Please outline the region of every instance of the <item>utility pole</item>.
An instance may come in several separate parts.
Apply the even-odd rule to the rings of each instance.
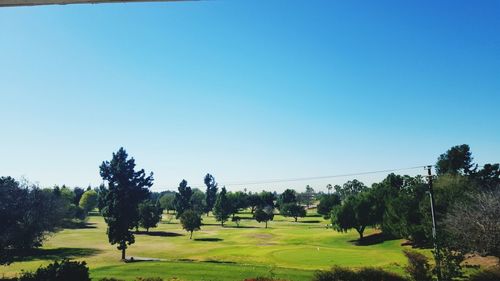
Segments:
[[[432,233],[434,245],[435,255],[436,261],[436,267],[437,281],[441,281],[441,257],[437,240],[436,225],[435,212],[434,208],[435,204],[433,189],[432,175],[431,170],[432,166],[428,165],[430,166],[427,166],[428,176],[429,193],[430,199],[431,212],[432,220]]]

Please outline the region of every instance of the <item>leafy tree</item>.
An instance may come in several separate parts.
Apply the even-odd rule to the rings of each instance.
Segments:
[[[57,261],[50,264],[45,267],[40,267],[34,272],[24,272],[19,279],[19,281],[64,281],[68,280],[77,281],[90,281],[89,270],[85,262],[85,261],[80,262],[76,261],[63,260],[59,262]]]
[[[200,215],[196,212],[192,210],[187,210],[181,215],[180,220],[182,226],[186,231],[190,232],[190,239],[192,239],[193,231],[195,231],[200,230],[202,219]]]
[[[423,254],[416,251],[406,249],[402,251],[406,257],[408,261],[408,265],[403,268],[410,277],[412,281],[432,281],[432,274],[431,267],[429,263],[429,259]]]
[[[207,187],[205,195],[206,195],[205,202],[206,203],[205,207],[205,211],[208,217],[209,212],[214,208],[215,202],[217,198],[217,192],[218,188],[217,187],[217,182],[216,184],[215,179],[211,174],[207,174],[204,179],[204,182]]]
[[[50,190],[42,190],[37,187],[28,183],[20,183],[10,177],[0,177],[0,226],[0,260],[0,264],[7,264],[11,263],[18,252],[23,250],[41,246],[47,234],[54,231],[61,225],[64,211],[61,207],[59,198]]]
[[[116,153],[113,153],[112,160],[103,162],[100,168],[100,174],[103,179],[108,182],[108,189],[105,200],[105,206],[102,211],[105,220],[108,226],[107,233],[109,241],[112,245],[118,244],[118,249],[122,252],[121,257],[123,261],[126,258],[125,253],[127,246],[135,243],[135,238],[131,230],[138,224],[139,218],[138,204],[149,197],[149,188],[153,183],[153,174],[146,176],[144,170],[135,171],[135,162],[134,158],[127,159],[128,155],[124,149],[120,148]]]
[[[223,187],[218,195],[214,206],[213,213],[216,219],[216,220],[221,222],[221,226],[224,226],[224,222],[227,221],[231,213],[232,209],[232,207],[229,201],[227,196],[227,192],[225,187]]]
[[[159,200],[161,208],[165,210],[167,210],[167,215],[169,212],[169,210],[175,210],[175,203],[174,205],[175,199],[175,193],[169,192],[167,192],[162,195],[161,196]]]
[[[437,161],[435,168],[438,175],[446,174],[461,175],[469,175],[475,172],[478,166],[474,164],[472,155],[470,151],[470,147],[466,144],[458,145],[451,148],[445,153],[440,155]]]
[[[265,222],[265,227],[266,229],[268,225],[268,221],[269,221],[273,220],[274,216],[273,207],[269,206],[268,206],[261,208],[262,207],[257,208],[254,214],[254,218],[255,218],[257,222]]]
[[[246,193],[239,191],[235,192],[231,192],[227,193],[227,197],[230,205],[230,209],[231,209],[230,213],[233,217],[242,209],[246,208],[248,205],[248,197]]]
[[[485,164],[483,168],[471,176],[476,181],[477,185],[481,191],[492,191],[500,189],[500,164]]]
[[[315,193],[313,188],[308,185],[306,186],[306,190],[304,193],[300,193],[298,197],[298,201],[303,204],[305,204],[308,208],[314,202],[315,198]]]
[[[147,232],[149,232],[149,228],[152,228],[157,227],[158,224],[161,220],[162,215],[163,211],[159,204],[160,203],[155,203],[149,200],[146,200],[139,204],[139,215],[140,217],[139,222],[139,226],[146,229]]]
[[[295,190],[290,189],[286,189],[278,198],[277,203],[277,207],[280,208],[281,208],[282,205],[292,203],[297,203],[297,196]]]
[[[236,223],[237,227],[241,226],[240,225],[241,217],[237,216],[233,216],[235,217],[232,217],[232,222]]]
[[[280,211],[283,216],[288,217],[292,217],[296,220],[294,221],[297,222],[298,217],[305,217],[306,215],[306,211],[304,207],[296,203],[286,203],[281,206]]]
[[[178,189],[178,193],[175,194],[175,200],[176,218],[179,218],[182,214],[185,211],[192,208],[191,198],[193,194],[192,188],[187,185],[188,184],[186,180],[182,180],[179,185]]]
[[[339,185],[335,185],[334,187],[336,195],[337,194],[340,196],[341,200],[346,200],[349,196],[356,195],[366,190],[367,190],[368,187],[364,185],[364,183],[355,179],[351,181],[348,181],[341,186]]]
[[[88,190],[90,191],[86,191],[81,197],[79,204],[80,207],[83,208],[84,212],[87,213],[97,207],[98,201],[98,193],[93,190]]]
[[[206,196],[204,192],[197,188],[192,189],[193,193],[191,197],[191,205],[193,210],[200,214],[206,213],[205,212],[206,208],[206,204],[205,200]]]
[[[101,213],[106,205],[106,201],[107,195],[109,191],[104,184],[101,184],[96,190],[96,191],[98,195],[98,200],[97,207]]]
[[[327,195],[323,195],[320,199],[320,201],[317,207],[317,212],[322,215],[326,218],[330,218],[330,215],[333,208],[341,203],[340,198],[340,196],[336,194],[329,194]]]
[[[260,204],[261,205],[257,206],[263,208],[268,206],[274,209],[275,206],[274,201],[276,200],[276,196],[274,193],[266,191],[263,191],[259,194],[260,198]]]
[[[73,190],[74,195],[74,199],[72,203],[75,205],[79,205],[79,203],[85,191],[84,189],[79,187],[75,187]]]
[[[376,224],[376,211],[374,207],[374,201],[372,196],[367,191],[350,197],[341,205],[334,208],[331,217],[332,225],[334,229],[340,232],[347,232],[347,230],[354,228],[358,233],[361,241],[362,240],[364,231],[367,226],[372,226]]]
[[[332,189],[333,189],[333,186],[331,184],[327,184],[326,189],[327,187],[328,193],[329,194],[330,194]]]
[[[254,193],[250,193],[248,196],[247,201],[252,213],[252,215],[258,206],[262,206],[263,204],[262,200],[259,194]]]

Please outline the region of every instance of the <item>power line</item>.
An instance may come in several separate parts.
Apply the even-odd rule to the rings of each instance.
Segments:
[[[421,165],[419,166],[400,168],[390,169],[373,171],[353,173],[342,174],[323,176],[303,177],[299,178],[277,179],[262,180],[239,182],[219,183],[219,185],[236,186],[248,185],[265,184],[300,181],[335,178],[350,177],[364,175],[373,174],[394,172],[398,171],[418,169],[416,168],[424,169],[430,165]],[[196,185],[192,187],[201,187],[205,185]]]

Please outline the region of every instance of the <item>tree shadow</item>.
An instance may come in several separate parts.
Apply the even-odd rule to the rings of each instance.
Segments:
[[[320,223],[320,220],[300,220],[296,222],[303,223]]]
[[[174,232],[156,231],[148,231],[150,232],[144,231],[137,231],[133,233],[139,235],[157,236],[162,237],[171,237],[184,236],[184,234],[174,233]]]
[[[83,221],[65,221],[62,226],[63,228],[68,229],[93,229],[97,228],[96,224]]]
[[[257,228],[259,227],[253,226],[241,226],[243,225],[237,226],[230,225],[228,226],[224,226],[224,228],[233,228],[248,229]]]
[[[14,258],[14,262],[22,261],[45,260],[57,260],[78,258],[83,257],[95,255],[103,251],[93,248],[55,248],[53,249],[30,249],[21,251],[17,251],[14,253],[12,253]]]
[[[219,242],[224,240],[220,238],[196,238],[193,240],[197,241],[212,242]]]
[[[210,263],[225,264],[236,264],[236,262],[232,261],[227,261],[211,260],[206,260],[202,262]]]
[[[365,237],[361,240],[358,239],[354,240],[350,240],[349,242],[357,246],[368,246],[382,243],[386,241],[394,240],[398,240],[398,238],[396,238],[390,237],[382,233],[376,233]]]

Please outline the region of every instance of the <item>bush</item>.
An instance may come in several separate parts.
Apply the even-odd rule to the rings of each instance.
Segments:
[[[432,281],[432,275],[431,268],[429,264],[429,259],[424,255],[415,251],[409,250],[404,250],[403,252],[406,257],[408,261],[408,265],[404,268],[406,273],[410,275],[411,280],[418,281]]]
[[[471,275],[468,280],[471,281],[496,281],[500,280],[500,267],[497,266],[497,267],[485,269]]]
[[[88,269],[85,262],[79,262],[66,260],[62,260],[61,262],[56,261],[50,264],[46,267],[42,267],[38,268],[35,272],[29,272],[23,273],[19,279],[19,281],[64,281],[68,280],[75,281],[90,281]]]
[[[313,281],[407,281],[407,279],[402,276],[376,268],[363,268],[356,271],[349,268],[334,266],[331,270],[327,271],[317,271],[313,277]]]

